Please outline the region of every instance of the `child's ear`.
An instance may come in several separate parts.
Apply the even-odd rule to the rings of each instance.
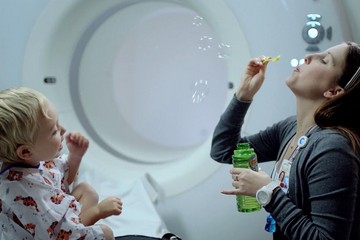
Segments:
[[[17,155],[20,159],[27,160],[31,160],[32,155],[31,148],[29,146],[25,145],[21,145],[17,148],[16,153],[17,151]]]

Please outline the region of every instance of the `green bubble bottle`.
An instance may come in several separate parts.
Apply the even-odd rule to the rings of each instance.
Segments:
[[[234,167],[239,168],[244,168],[251,169],[255,171],[258,171],[258,166],[256,153],[252,147],[251,149],[249,143],[245,142],[246,143],[238,143],[237,146],[236,150],[234,150],[234,153],[232,157],[233,165]],[[250,212],[259,211],[261,208],[261,206],[257,201],[255,197],[246,196],[242,195],[236,195],[237,208],[239,212]]]

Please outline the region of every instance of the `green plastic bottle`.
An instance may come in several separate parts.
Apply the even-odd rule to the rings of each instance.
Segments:
[[[249,143],[239,143],[236,150],[234,150],[234,153],[232,157],[233,162],[233,166],[237,168],[244,168],[251,169],[255,171],[258,171],[258,166],[256,153],[252,147],[251,149]],[[246,196],[242,195],[236,195],[237,208],[239,212],[250,212],[259,211],[261,208],[261,206],[257,201],[255,197]]]

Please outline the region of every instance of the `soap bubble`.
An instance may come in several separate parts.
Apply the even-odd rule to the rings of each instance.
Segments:
[[[195,16],[194,18],[193,25],[197,27],[199,27],[203,25],[203,22],[204,18],[200,16]]]
[[[213,38],[208,36],[202,36],[200,39],[199,45],[198,48],[199,50],[206,51],[213,48],[214,43],[213,42]]]
[[[199,81],[195,81],[194,85],[193,86],[193,92],[192,97],[193,103],[199,103],[203,101],[205,99],[209,92],[209,87],[208,82],[209,81],[200,79]]]
[[[219,44],[218,45],[218,58],[224,59],[228,58],[229,55],[227,53],[228,50],[226,50],[230,48],[230,45],[229,45],[225,43],[221,43]]]

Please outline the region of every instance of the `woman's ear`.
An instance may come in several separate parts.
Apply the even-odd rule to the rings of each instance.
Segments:
[[[325,92],[324,93],[324,97],[328,98],[332,98],[344,93],[345,92],[343,88],[339,86],[335,86],[337,87],[330,89]]]
[[[26,160],[24,161],[31,160],[32,155],[31,148],[29,146],[25,145],[21,145],[17,148],[16,153],[17,151],[17,156],[21,159]]]

